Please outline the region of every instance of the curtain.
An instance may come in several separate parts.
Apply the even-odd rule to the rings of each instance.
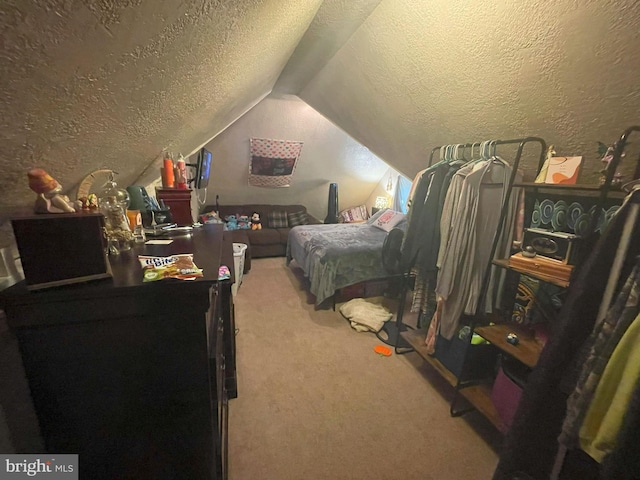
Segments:
[[[398,175],[396,182],[395,194],[393,204],[393,210],[406,214],[408,210],[407,205],[408,198],[411,186],[411,181],[401,175]]]

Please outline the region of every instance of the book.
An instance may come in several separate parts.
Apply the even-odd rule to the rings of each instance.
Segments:
[[[550,158],[546,174],[545,183],[550,184],[576,184],[578,175],[583,157],[579,156],[577,157],[554,157]]]

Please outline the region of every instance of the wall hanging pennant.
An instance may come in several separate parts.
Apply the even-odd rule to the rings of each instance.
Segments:
[[[303,142],[278,140],[255,138],[251,138],[251,159],[249,173],[249,185],[254,186],[276,188],[290,186],[292,176],[295,170],[296,164],[302,149]]]

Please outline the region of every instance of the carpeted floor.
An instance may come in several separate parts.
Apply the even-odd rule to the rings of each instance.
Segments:
[[[236,297],[238,398],[230,401],[229,463],[231,480],[449,480],[490,479],[496,463],[500,436],[481,414],[473,412],[462,418],[451,418],[448,411],[453,389],[415,353],[382,357],[373,352],[373,347],[381,343],[373,333],[356,333],[338,311],[314,309],[313,298],[307,292],[300,270],[286,267],[284,258],[255,259]]]

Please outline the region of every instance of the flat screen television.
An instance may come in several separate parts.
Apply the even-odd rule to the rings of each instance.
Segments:
[[[187,164],[195,169],[195,176],[188,181],[194,186],[192,187],[196,189],[206,188],[208,184],[210,175],[212,154],[206,148],[202,148],[197,152],[196,163]]]

